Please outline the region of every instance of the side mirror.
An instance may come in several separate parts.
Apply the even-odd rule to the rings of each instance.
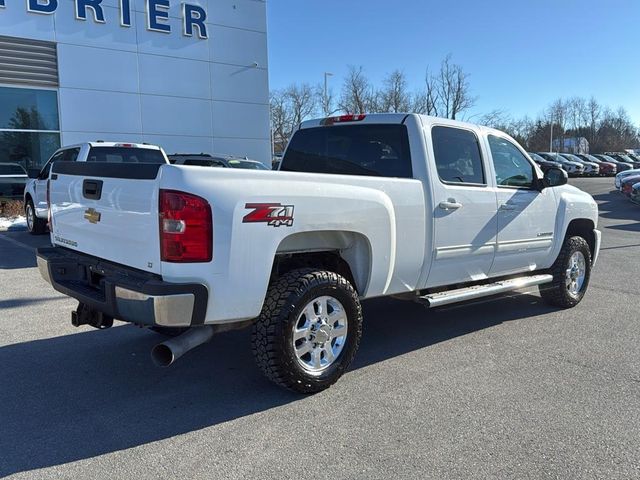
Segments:
[[[40,169],[36,168],[29,168],[27,172],[28,178],[33,179],[34,179],[38,178],[40,173]]]
[[[542,188],[546,188],[559,186],[564,185],[568,183],[568,177],[567,173],[563,170],[559,168],[555,167],[551,167],[544,172],[544,176],[542,182]]]

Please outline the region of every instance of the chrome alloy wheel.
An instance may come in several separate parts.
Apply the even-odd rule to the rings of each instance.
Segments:
[[[33,231],[35,220],[35,213],[33,208],[31,204],[29,203],[28,202],[26,209],[26,218],[28,230],[29,232]]]
[[[583,287],[586,275],[586,261],[583,253],[577,250],[570,258],[568,267],[566,271],[566,284],[568,292],[573,296],[577,296]]]
[[[348,319],[344,307],[336,298],[329,296],[322,296],[314,299],[308,303],[302,311],[293,327],[293,346],[296,358],[302,368],[313,374],[318,374],[325,370],[333,364],[343,350],[346,342],[348,330]]]

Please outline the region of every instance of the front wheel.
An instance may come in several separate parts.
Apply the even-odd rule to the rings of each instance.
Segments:
[[[575,236],[566,239],[558,257],[550,270],[553,277],[552,283],[540,286],[540,294],[544,301],[551,305],[566,308],[570,308],[578,304],[583,298],[589,283],[591,271],[591,254],[589,246],[584,238]]]
[[[333,272],[298,269],[290,272],[276,280],[270,285],[261,314],[252,327],[252,350],[257,363],[266,376],[278,385],[300,393],[315,393],[327,388],[337,381],[350,365],[358,348],[362,332],[362,310],[356,291],[345,278]]]

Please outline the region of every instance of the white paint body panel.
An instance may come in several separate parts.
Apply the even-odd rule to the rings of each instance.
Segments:
[[[103,178],[102,197],[99,201],[83,198],[83,181],[86,177],[62,175],[56,180],[51,182],[52,215],[53,219],[52,244],[61,246],[138,269],[159,274],[161,270],[158,236],[158,193],[156,180],[134,180],[136,188],[132,188],[131,180],[112,178]],[[92,208],[100,213],[101,217],[100,221],[94,224],[84,218],[85,210]],[[55,199],[67,197],[69,201],[59,202]]]
[[[199,281],[206,284],[210,291],[210,298],[207,321],[218,321],[253,318],[260,312],[265,297],[274,257],[285,240],[300,233],[346,232],[362,236],[368,241],[370,264],[366,265],[367,275],[359,288],[363,296],[369,297],[409,292],[416,289],[421,271],[421,262],[425,257],[425,216],[422,183],[416,180],[408,180],[345,176],[176,166],[161,167],[159,188],[184,190],[187,183],[189,192],[209,199],[213,209],[214,225],[214,239],[213,260],[210,265],[162,263],[163,279],[172,282]],[[243,217],[251,211],[244,206],[249,203],[278,203],[295,206],[293,227],[273,227],[263,223],[242,223]]]

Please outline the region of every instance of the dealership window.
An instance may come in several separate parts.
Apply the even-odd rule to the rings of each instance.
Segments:
[[[0,86],[0,163],[15,163],[21,165],[24,169],[41,167],[56,149],[60,147],[60,136],[57,90]]]

